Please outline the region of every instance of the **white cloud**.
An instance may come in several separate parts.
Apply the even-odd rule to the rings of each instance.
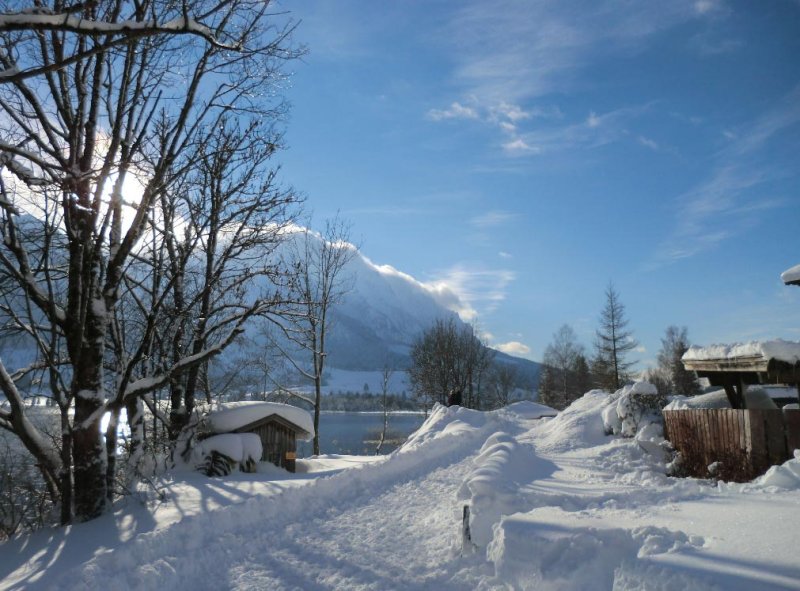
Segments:
[[[595,112],[591,112],[587,118],[586,125],[591,128],[597,128],[601,123],[601,118],[596,115]]]
[[[526,141],[518,137],[502,144],[503,150],[507,153],[512,155],[533,154],[537,154],[541,152],[541,148],[529,145]]]
[[[508,341],[510,342],[493,345],[493,348],[510,355],[521,357],[525,357],[530,355],[531,351],[530,347],[518,341]]]
[[[428,118],[434,121],[438,121],[454,119],[478,119],[478,112],[474,108],[460,104],[459,102],[453,102],[448,108],[443,110],[433,109],[429,110],[427,114]]]
[[[498,254],[501,258],[508,259],[514,258],[512,257],[514,256],[509,253],[504,251],[500,251]]]

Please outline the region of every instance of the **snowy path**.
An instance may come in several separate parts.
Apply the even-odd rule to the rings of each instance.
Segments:
[[[277,535],[268,534],[253,543],[245,557],[238,557],[229,567],[229,580],[220,583],[241,589],[308,590],[349,589],[446,589],[451,574],[446,567],[454,558],[454,544],[458,537],[458,523],[453,504],[455,492],[470,468],[472,457],[435,469],[422,478],[398,483],[374,497],[353,499],[320,515],[290,525]],[[236,544],[248,542],[246,532],[241,539],[229,540]]]
[[[456,494],[488,434],[507,425],[502,421],[480,417],[480,424],[469,424],[456,420],[431,440],[420,439],[405,452],[393,455],[387,461],[349,470],[270,498],[256,499],[186,519],[167,529],[140,536],[110,553],[101,555],[67,573],[56,588],[109,589],[220,589],[329,590],[455,589],[476,588],[481,581],[469,581],[476,573],[474,560],[459,558],[460,524]]]

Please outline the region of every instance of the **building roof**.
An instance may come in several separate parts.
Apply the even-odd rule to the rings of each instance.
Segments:
[[[314,437],[314,427],[312,417],[307,411],[291,405],[272,402],[234,402],[218,404],[213,411],[209,413],[205,420],[207,426],[213,433],[226,433],[238,431],[275,419],[294,429],[301,438],[308,440]]]

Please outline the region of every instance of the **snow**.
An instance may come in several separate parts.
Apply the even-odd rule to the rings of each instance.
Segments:
[[[435,589],[446,591],[467,589],[608,590],[800,590],[800,569],[796,561],[796,524],[800,516],[800,454],[752,483],[732,484],[667,477],[665,459],[642,448],[641,442],[660,443],[657,424],[641,421],[633,438],[605,435],[603,413],[627,395],[653,396],[645,385],[612,394],[594,389],[554,417],[535,418],[549,412],[526,403],[491,412],[438,406],[402,447],[388,457],[329,456],[298,462],[298,474],[291,475],[271,465],[259,464],[259,473],[212,479],[191,473],[161,483],[163,502],[142,506],[133,499],[97,521],[10,541],[0,551],[0,589],[42,588],[121,589],[351,589],[356,590]],[[464,505],[471,506],[472,546],[462,546],[461,516]]]
[[[219,404],[206,418],[207,424],[214,433],[224,433],[233,431],[239,428],[272,415],[276,415],[296,425],[308,433],[304,440],[311,440],[314,435],[313,419],[307,411],[297,407],[281,403],[269,402],[246,401]]]
[[[781,274],[781,279],[783,283],[787,284],[791,282],[795,282],[800,281],[800,265],[797,265],[785,271]]]
[[[719,409],[732,408],[724,390],[716,390],[708,393],[689,397],[683,396],[676,396],[663,408],[667,410],[702,409]],[[768,392],[761,389],[752,387],[745,390],[745,400],[749,409],[778,409],[777,405],[773,402]]]
[[[745,343],[723,344],[717,344],[705,347],[691,346],[682,357],[683,361],[727,360],[736,358],[759,357],[765,359],[775,359],[789,363],[795,363],[800,361],[800,342],[779,339],[768,341],[752,341]]]

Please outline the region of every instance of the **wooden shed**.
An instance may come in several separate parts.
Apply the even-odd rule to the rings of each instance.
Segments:
[[[292,472],[296,470],[296,460],[297,440],[309,440],[314,436],[313,422],[309,413],[302,409],[290,405],[270,402],[236,402],[220,404],[206,419],[205,424],[207,432],[214,434],[229,433],[256,433],[263,444],[261,461],[266,461]]]
[[[693,476],[704,477],[711,475],[727,480],[747,481],[763,473],[772,465],[779,464],[793,457],[794,450],[800,448],[800,410],[784,409],[748,408],[745,392],[749,385],[785,384],[796,385],[800,397],[800,342],[772,341],[690,348],[681,360],[685,368],[708,380],[711,385],[723,387],[731,408],[700,408],[663,411],[666,437],[681,454],[685,470]]]

